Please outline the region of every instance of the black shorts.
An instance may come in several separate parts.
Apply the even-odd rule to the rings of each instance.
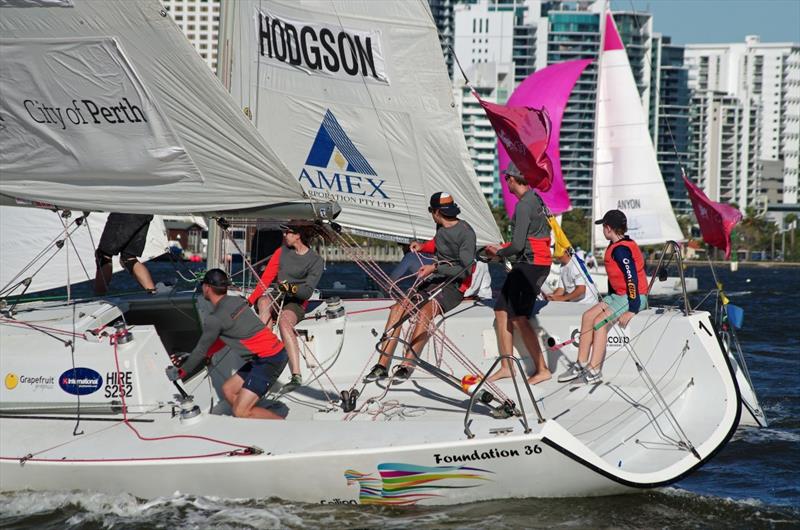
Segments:
[[[431,293],[435,292],[441,288],[441,291],[432,297],[439,305],[443,315],[456,307],[463,301],[464,295],[453,282],[443,286],[442,288],[440,283],[434,283],[426,285],[420,288],[420,292]]]
[[[505,311],[509,317],[522,316],[530,316],[533,310],[535,302],[543,284],[550,272],[550,267],[543,265],[535,265],[527,263],[516,263],[508,274],[495,304],[495,311]]]
[[[284,349],[274,355],[269,357],[257,357],[248,362],[237,371],[237,374],[244,380],[243,387],[262,397],[267,394],[287,365],[288,359],[288,355]]]
[[[152,215],[111,213],[108,217],[97,249],[103,254],[109,257],[123,253],[138,257],[143,254],[149,225],[153,217]]]

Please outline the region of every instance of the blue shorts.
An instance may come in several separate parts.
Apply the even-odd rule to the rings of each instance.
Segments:
[[[258,357],[248,362],[236,372],[244,381],[243,388],[248,389],[262,398],[274,384],[287,365],[288,357],[285,348],[278,353],[269,357]]]
[[[628,297],[616,294],[610,294],[603,297],[602,301],[608,305],[612,314],[615,319],[619,317],[628,310]],[[647,296],[639,294],[640,304],[640,311],[648,308],[648,303]]]

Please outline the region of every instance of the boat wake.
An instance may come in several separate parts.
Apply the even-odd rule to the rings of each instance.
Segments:
[[[792,526],[800,523],[800,509],[789,507],[771,506],[753,498],[735,499],[696,494],[679,488],[665,488],[641,495],[578,499],[512,499],[443,507],[405,507],[361,506],[357,508],[348,505],[291,503],[275,499],[225,499],[177,494],[145,502],[130,495],[114,495],[80,492],[20,492],[0,494],[0,526],[25,526],[32,524],[74,528],[89,526],[140,528],[166,527],[177,528],[218,527],[257,528],[317,528],[324,525],[329,528],[375,527],[392,528],[485,528],[550,527],[554,525],[660,527],[685,528],[703,526]],[[536,512],[536,521],[530,516]]]

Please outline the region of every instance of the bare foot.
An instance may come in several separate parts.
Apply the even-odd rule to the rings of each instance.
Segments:
[[[489,382],[492,382],[507,378],[513,377],[514,373],[513,370],[503,366],[500,370],[491,375],[488,379]]]
[[[538,372],[532,376],[527,380],[529,384],[533,385],[552,379],[552,373],[548,370],[544,371]]]

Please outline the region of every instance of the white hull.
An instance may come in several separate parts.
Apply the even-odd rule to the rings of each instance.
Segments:
[[[3,414],[0,418],[0,490],[80,489],[130,493],[146,498],[180,492],[228,497],[277,497],[304,502],[383,504],[446,504],[512,497],[561,497],[617,494],[670,483],[697,468],[731,437],[737,426],[741,407],[734,369],[711,332],[709,314],[699,312],[687,317],[674,310],[648,310],[637,316],[626,331],[614,331],[604,372],[605,382],[599,385],[563,385],[552,380],[532,388],[546,421],[538,424],[527,394],[520,401],[508,379],[499,389],[525,408],[531,431],[525,434],[521,418],[494,419],[483,404],[476,405],[471,417],[471,440],[463,431],[468,396],[418,369],[410,382],[391,387],[379,403],[368,406],[351,420],[328,400],[353,385],[377,342],[371,331],[383,329],[387,300],[348,301],[346,317],[322,318],[303,321],[303,340],[332,378],[322,378],[327,395],[314,383],[271,403],[288,414],[287,421],[242,420],[228,416],[228,406],[219,404],[218,386],[242,361],[218,353],[210,380],[199,374],[184,384],[204,413],[185,422],[172,415],[175,390],[162,374],[168,358],[154,326],[134,326],[134,340],[117,348],[121,371],[131,374],[127,402],[131,424],[145,437],[200,435],[261,449],[263,454],[204,456],[238,449],[199,439],[142,440],[120,420],[119,407],[111,408],[117,387],[107,379],[115,372],[113,348],[106,342],[77,341],[76,366],[90,368],[105,378],[96,392],[82,396],[81,436],[73,436],[76,399],[47,379],[0,387]],[[69,349],[54,350],[55,340],[27,327],[3,324],[3,375],[58,377],[71,367]],[[484,372],[497,355],[491,307],[465,302],[445,323],[447,335]],[[149,312],[159,324],[163,341],[177,345],[184,339],[186,307],[175,301],[152,298],[130,302],[129,323]],[[559,343],[572,334],[579,318],[577,304],[553,303],[541,308],[536,320]],[[77,330],[94,329],[120,315],[114,306],[95,303],[78,306]],[[16,317],[46,324],[49,329],[72,329],[71,307],[42,308]],[[559,373],[575,355],[574,345],[545,354],[551,370]],[[665,409],[636,368],[627,348],[633,347],[669,408]],[[446,355],[440,367],[458,377],[467,372]],[[366,386],[359,407],[370,397],[380,397],[385,389],[374,383]],[[698,456],[677,443],[685,437]],[[422,357],[436,361],[431,347]],[[304,365],[306,382],[314,376]]]

